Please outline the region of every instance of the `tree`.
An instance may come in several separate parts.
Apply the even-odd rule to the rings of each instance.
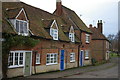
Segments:
[[[111,34],[109,34],[107,38],[108,38],[108,39],[111,43],[110,49],[112,50],[110,51],[117,52],[118,52],[118,45],[119,33],[115,34],[117,35]]]

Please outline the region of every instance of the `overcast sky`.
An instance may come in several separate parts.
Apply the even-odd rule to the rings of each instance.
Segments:
[[[62,0],[62,4],[67,7],[75,11],[78,15],[85,23],[88,27],[90,25],[88,24],[93,24],[93,26],[96,26],[98,20],[103,20],[104,22],[104,30],[103,30],[104,32],[103,33],[107,36],[109,34],[116,34],[118,31],[118,1],[120,0]],[[52,13],[53,13],[56,7],[56,0],[21,0],[21,1],[31,5],[39,8],[49,12]],[[81,15],[83,16],[80,16]]]

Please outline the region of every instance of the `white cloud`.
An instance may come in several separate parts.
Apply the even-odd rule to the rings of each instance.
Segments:
[[[117,2],[120,0],[62,0],[62,4],[67,7],[73,10],[79,15],[83,14],[82,15],[81,19],[82,17],[82,19],[86,24],[87,25],[91,24],[92,23],[93,25],[93,20],[95,21],[94,23],[95,27],[97,25],[95,25],[98,19],[101,19],[106,22],[104,26],[104,33],[107,34],[108,34],[107,31],[108,33],[107,29],[108,30],[112,31],[110,32],[116,34],[115,31],[117,31],[117,16],[118,18],[117,13]],[[34,6],[49,12],[51,13],[55,10],[56,6],[56,0],[20,0],[26,3]],[[114,25],[115,29],[113,30],[112,30]]]

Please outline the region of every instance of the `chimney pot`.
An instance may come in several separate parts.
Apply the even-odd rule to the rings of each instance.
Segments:
[[[98,20],[97,27],[98,27],[98,31],[102,33],[104,31],[102,30],[103,28],[102,20]]]
[[[102,23],[102,20],[100,20],[100,23]]]
[[[92,28],[92,24],[91,25],[90,23],[89,28]]]

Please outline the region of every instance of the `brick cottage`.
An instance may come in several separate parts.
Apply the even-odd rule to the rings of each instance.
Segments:
[[[96,60],[100,61],[104,60],[103,56],[104,57],[108,60],[106,53],[109,54],[102,48],[106,48],[101,46],[97,49],[96,44],[99,44],[99,41],[104,42],[103,44],[104,46],[109,45],[109,44],[108,40],[104,37],[104,39],[101,39],[101,37],[99,37],[96,39],[94,39],[96,35],[97,31],[96,32],[97,29],[92,28],[88,28],[85,24],[78,16],[74,11],[62,5],[62,4],[61,0],[57,0],[56,5],[56,9],[53,14],[50,13],[22,2],[11,2],[7,3],[7,2],[2,3],[3,9],[2,7],[3,13],[2,22],[3,20],[2,29],[2,33],[12,34],[16,35],[20,35],[33,38],[41,41],[38,44],[31,48],[24,46],[18,46],[12,47],[9,55],[8,64],[9,64],[7,74],[8,77],[24,76],[28,76],[33,74],[52,71],[60,70],[62,71],[69,68],[73,68],[75,67],[91,65],[91,60],[92,58],[96,58]],[[101,36],[105,36],[101,33],[98,33],[98,37],[99,35]],[[96,52],[96,48],[98,51],[99,48],[99,52]]]

